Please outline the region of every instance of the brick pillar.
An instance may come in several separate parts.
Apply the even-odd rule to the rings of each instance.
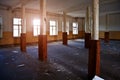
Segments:
[[[109,43],[109,32],[104,32],[104,41],[105,43]]]
[[[91,37],[91,33],[85,33],[85,48],[89,48]]]
[[[26,52],[26,33],[21,33],[20,42],[20,47],[22,52]]]
[[[38,38],[39,36],[38,49],[38,56],[39,60],[44,61],[46,62],[47,60],[47,35],[39,35]]]
[[[91,42],[90,40],[91,44],[89,48],[89,53],[88,66],[88,79],[91,80],[92,80],[92,78],[96,75],[98,75],[99,77],[100,73],[100,41],[98,40],[91,40]]]
[[[62,34],[63,40],[63,45],[67,45],[67,32],[63,32],[63,36]]]

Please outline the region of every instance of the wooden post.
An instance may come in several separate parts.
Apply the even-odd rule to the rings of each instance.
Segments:
[[[46,62],[47,60],[47,41],[46,28],[46,0],[40,0],[40,22],[41,20],[40,29],[40,35],[38,37],[38,56],[39,60],[44,61]]]
[[[89,59],[88,64],[88,79],[91,80],[92,80],[92,78],[96,75],[98,75],[99,77],[100,73],[100,48],[99,33],[99,0],[93,0],[93,33],[90,47],[89,48],[89,57],[88,61]]]
[[[22,52],[26,52],[26,25],[25,12],[25,8],[26,7],[22,6],[22,27],[20,40],[20,47]]]
[[[64,31],[62,37],[63,35],[62,39],[63,37],[63,45],[67,45],[67,38],[66,25],[66,12],[63,12],[63,16],[64,26]]]

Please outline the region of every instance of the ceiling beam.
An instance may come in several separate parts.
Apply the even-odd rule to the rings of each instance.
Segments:
[[[80,3],[80,4],[70,7],[66,9],[63,10],[68,13],[77,11],[86,10],[86,7],[92,3]]]
[[[12,10],[16,9],[18,7],[24,6],[28,3],[32,1],[37,1],[35,0],[19,0],[17,3],[12,6]]]
[[[11,8],[10,6],[2,4],[0,4],[0,9],[7,10]]]

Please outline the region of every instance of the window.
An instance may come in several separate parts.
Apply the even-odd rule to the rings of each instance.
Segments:
[[[13,21],[13,36],[16,37],[20,37],[21,31],[21,19],[19,18],[14,18]]]
[[[57,35],[58,34],[57,23],[56,21],[52,20],[50,20],[50,35]]]
[[[67,22],[66,25],[66,31],[69,36],[69,22]],[[62,21],[62,31],[64,31],[64,23]]]
[[[78,23],[77,22],[73,22],[73,34],[78,34]]]
[[[34,36],[38,36],[40,33],[40,19],[34,19],[33,22],[33,34]]]
[[[2,38],[3,34],[2,22],[2,17],[0,15],[0,38]]]

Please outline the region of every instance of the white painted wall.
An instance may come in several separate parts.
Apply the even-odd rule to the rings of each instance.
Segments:
[[[0,10],[0,16],[2,17],[3,27],[3,31],[6,31],[11,32],[12,30],[12,12],[8,10]]]
[[[100,24],[99,29],[101,31],[106,31],[106,15],[102,15],[101,17],[100,15],[100,19],[99,22],[100,20],[99,26]]]
[[[120,31],[120,13],[112,13],[114,14],[109,14],[109,17],[108,24],[109,22],[108,27],[108,31]],[[100,27],[100,31],[106,31],[106,15],[101,15],[100,18],[100,25],[99,23]]]
[[[109,31],[120,31],[120,13],[118,14],[110,14],[109,17],[110,21],[109,19]]]

